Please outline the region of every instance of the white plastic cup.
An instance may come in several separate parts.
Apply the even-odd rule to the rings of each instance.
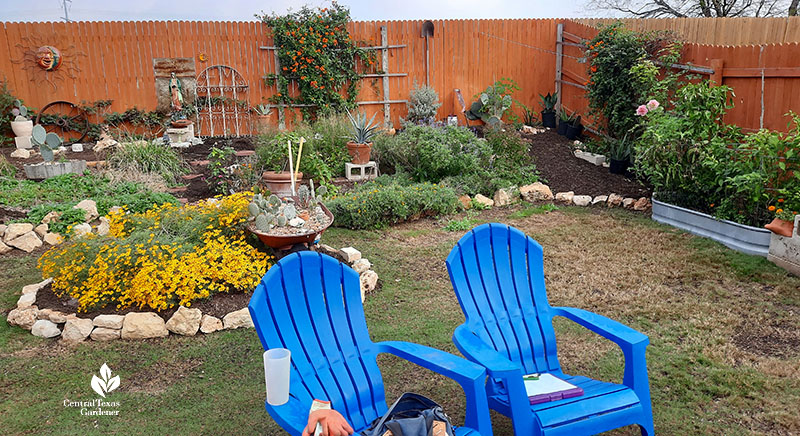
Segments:
[[[267,400],[268,404],[275,406],[279,406],[287,403],[289,399],[290,373],[291,352],[288,349],[280,348],[266,350],[263,354]]]

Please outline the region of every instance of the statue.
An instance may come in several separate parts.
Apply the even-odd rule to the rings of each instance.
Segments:
[[[183,108],[182,84],[173,71],[169,83],[169,89],[171,93],[171,105],[173,112],[181,112]]]

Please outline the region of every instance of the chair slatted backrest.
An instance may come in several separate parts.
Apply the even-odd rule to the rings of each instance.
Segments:
[[[250,303],[250,312],[264,348],[288,348],[291,352],[292,367],[290,393],[309,406],[312,399],[329,399],[334,409],[342,413],[355,428],[364,428],[387,410],[382,376],[376,362],[375,347],[369,337],[361,299],[359,276],[355,271],[329,256],[308,251],[286,256],[269,269],[256,289]]]
[[[542,247],[534,240],[518,230],[503,224],[493,223],[479,226],[464,235],[450,253],[446,261],[452,284],[467,320],[467,327],[487,344],[506,356],[512,361],[522,365],[526,373],[559,371],[555,337],[545,288]]]

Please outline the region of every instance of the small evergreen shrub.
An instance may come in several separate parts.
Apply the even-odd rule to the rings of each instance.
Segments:
[[[408,116],[407,121],[412,123],[423,122],[431,122],[435,117],[438,109],[441,105],[438,95],[434,88],[427,85],[417,85],[416,83],[410,94],[408,104]]]

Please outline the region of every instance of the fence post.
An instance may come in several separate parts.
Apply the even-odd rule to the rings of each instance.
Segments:
[[[712,86],[719,86],[723,85],[724,76],[723,75],[724,63],[724,59],[710,59],[710,67],[715,71],[711,74],[710,79]]]
[[[388,62],[388,39],[387,28],[385,25],[380,27],[382,52],[382,66],[383,76],[382,80],[383,88],[383,98],[384,102],[383,106],[384,114],[384,127],[388,130],[390,122],[389,81],[388,73],[389,69]]]
[[[560,111],[561,107],[562,97],[561,89],[562,90],[561,82],[562,78],[563,35],[563,30],[564,26],[562,22],[557,25],[556,52],[556,60],[555,83],[556,94],[557,96],[556,111]]]

